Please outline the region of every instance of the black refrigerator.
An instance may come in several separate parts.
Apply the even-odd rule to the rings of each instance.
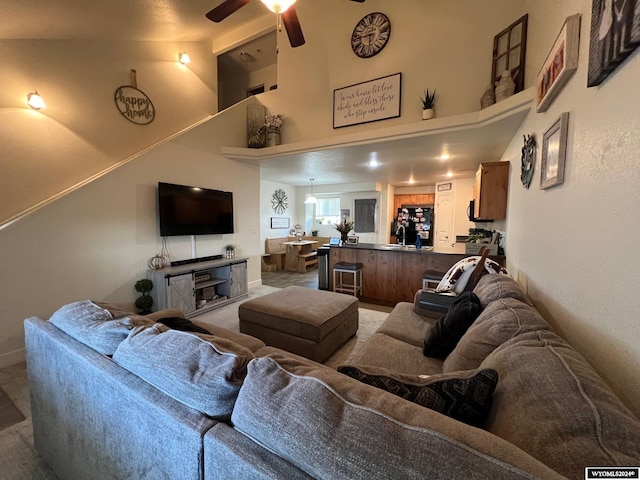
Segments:
[[[411,207],[402,207],[398,208],[395,224],[396,242],[402,244],[402,238],[403,230],[400,226],[404,226],[405,240],[405,245],[415,245],[419,234],[422,238],[422,246],[433,246],[433,208],[425,206],[413,206]]]

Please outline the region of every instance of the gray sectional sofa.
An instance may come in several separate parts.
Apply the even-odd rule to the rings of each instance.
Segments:
[[[389,478],[471,479],[584,478],[584,467],[607,465],[640,465],[640,424],[577,351],[555,335],[508,275],[484,275],[474,290],[485,309],[444,360],[423,356],[423,340],[434,319],[418,314],[412,303],[399,303],[380,328],[342,371],[356,371],[406,384],[423,393],[434,385],[452,385],[455,390],[481,371],[496,371],[498,380],[482,427],[472,426],[307,359],[267,346],[253,337],[206,325],[213,335],[172,330],[155,321],[164,316],[178,316],[178,311],[163,311],[144,318],[88,301],[65,305],[47,321],[35,316],[24,320],[35,446],[61,479],[158,479]]]

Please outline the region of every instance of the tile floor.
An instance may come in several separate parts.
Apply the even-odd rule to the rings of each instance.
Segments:
[[[11,399],[26,418],[22,422],[0,431],[0,479],[7,480],[56,480],[57,476],[50,469],[34,448],[28,388],[26,362],[0,369],[0,386]],[[305,274],[286,272],[263,272],[262,276],[263,284],[281,288],[291,285],[298,285],[316,289],[318,285],[318,272],[314,269]]]

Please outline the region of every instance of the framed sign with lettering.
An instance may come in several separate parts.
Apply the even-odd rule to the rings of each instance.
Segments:
[[[333,109],[333,129],[359,124],[372,122],[392,118],[400,117],[401,93],[401,72],[391,75],[334,90]]]

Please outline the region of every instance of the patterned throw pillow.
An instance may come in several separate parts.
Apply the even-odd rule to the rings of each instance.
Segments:
[[[459,261],[450,268],[446,273],[435,290],[437,292],[453,292],[460,293],[464,291],[469,280],[480,260],[482,256],[470,256]],[[507,271],[496,262],[487,258],[484,264],[486,273],[495,273],[508,274]]]
[[[399,374],[383,368],[360,366],[341,365],[337,370],[342,373],[362,382],[387,391],[412,402],[431,409],[472,426],[481,427],[485,422],[491,406],[492,398],[498,379],[498,373],[492,369],[459,372],[427,376],[423,375],[407,375]]]

